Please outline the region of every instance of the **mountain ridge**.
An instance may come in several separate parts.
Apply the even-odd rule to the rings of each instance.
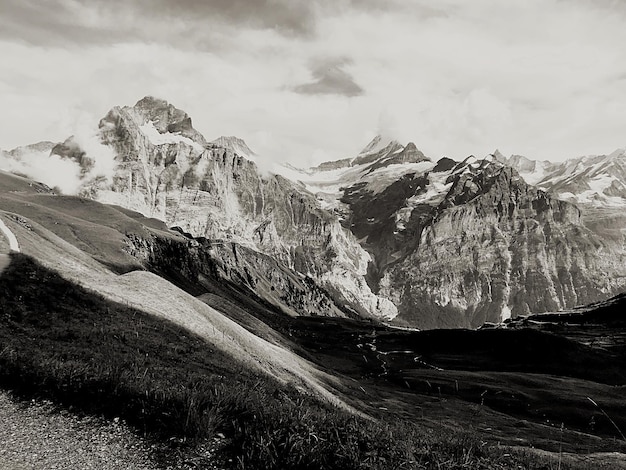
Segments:
[[[424,328],[443,326],[478,326],[485,321],[497,321],[543,308],[562,308],[608,296],[626,286],[626,274],[618,268],[626,253],[617,228],[605,239],[606,230],[589,231],[577,207],[559,199],[554,188],[528,186],[523,175],[537,171],[537,165],[522,157],[506,158],[498,151],[484,160],[471,156],[459,163],[445,158],[435,163],[410,142],[405,145],[377,136],[356,156],[305,170],[283,167],[272,173],[261,173],[255,163],[256,157],[241,138],[222,137],[210,142],[194,129],[189,115],[164,100],[146,96],[134,106],[115,107],[99,122],[100,143],[115,154],[115,170],[109,178],[91,178],[88,165],[91,158],[71,138],[51,153],[77,162],[86,176],[81,180],[80,194],[107,203],[116,204],[165,221],[193,237],[213,240],[219,246],[240,246],[248,261],[223,250],[223,274],[231,279],[240,279],[276,305],[283,303],[286,310],[303,314],[315,313],[313,298],[300,302],[290,294],[279,299],[271,288],[271,271],[314,281],[331,312],[393,320]],[[263,255],[274,258],[278,265],[263,263]]]

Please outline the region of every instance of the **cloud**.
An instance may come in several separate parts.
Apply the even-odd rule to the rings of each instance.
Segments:
[[[77,117],[74,123],[71,145],[75,145],[84,153],[90,164],[81,168],[81,164],[75,160],[52,153],[48,150],[30,149],[24,149],[19,156],[12,156],[7,153],[0,152],[0,169],[26,176],[36,181],[42,182],[51,187],[57,188],[64,194],[77,195],[86,183],[97,178],[104,178],[107,182],[112,182],[116,165],[114,151],[101,143],[100,134],[95,122],[84,119],[85,115]]]
[[[34,180],[41,182],[51,187],[57,187],[65,194],[76,194],[80,185],[80,167],[74,162],[55,155],[50,156],[48,152],[33,152],[22,156],[18,161],[0,153],[0,169],[29,177]]]
[[[398,0],[315,0],[185,0],[45,0],[3,0],[0,22],[0,37],[22,40],[32,44],[45,45],[83,46],[87,44],[113,44],[125,41],[146,41],[193,49],[219,50],[223,45],[224,39],[235,36],[243,29],[274,31],[287,38],[313,38],[316,34],[318,22],[325,17],[348,11],[383,11],[393,8],[402,8],[403,3]],[[426,14],[435,10],[428,6],[423,6],[419,9]]]
[[[286,160],[299,167],[354,155],[385,125],[403,141],[412,141],[430,157],[483,155],[498,147],[503,151],[544,159],[562,159],[583,154],[608,152],[625,145],[626,118],[626,64],[624,3],[610,0],[513,0],[507,3],[496,0],[384,1],[321,0],[316,2],[276,0],[249,1],[81,0],[6,0],[0,16],[0,109],[0,147],[9,148],[44,139],[62,141],[75,131],[71,116],[79,115],[95,124],[114,105],[131,105],[144,95],[160,96],[187,112],[208,141],[221,135],[238,135],[268,161]]]
[[[115,153],[112,148],[102,144],[99,131],[95,127],[95,121],[93,126],[87,121],[81,121],[73,134],[73,140],[85,153],[85,157],[89,159],[93,165],[87,174],[83,176],[83,180],[87,180],[99,177],[104,177],[107,181],[111,182],[114,175],[117,164],[115,160]]]
[[[310,36],[314,33],[316,21],[316,9],[314,4],[300,0],[260,0],[253,2],[246,0],[151,0],[93,0],[50,0],[43,2],[32,0],[4,0],[0,23],[0,36],[9,39],[18,39],[35,45],[75,47],[82,47],[87,44],[96,45],[109,45],[135,41],[168,44],[190,50],[219,50],[229,43],[228,38],[237,35],[240,29],[272,30],[287,37]]]
[[[349,65],[350,61],[343,58],[330,58],[319,61],[313,66],[311,71],[314,81],[294,87],[293,90],[297,93],[308,95],[324,95],[331,94],[352,97],[361,95],[365,92],[354,80],[352,76],[344,70],[345,65]]]

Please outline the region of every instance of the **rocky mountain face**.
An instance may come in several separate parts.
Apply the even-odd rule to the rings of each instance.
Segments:
[[[188,234],[183,234],[189,239],[186,243],[174,238],[128,234],[126,252],[145,266],[178,284],[186,290],[195,294],[214,293],[215,286],[221,283],[227,288],[235,289],[245,296],[251,293],[291,316],[302,315],[336,317],[359,317],[352,311],[338,306],[336,300],[310,277],[302,275],[286,267],[272,257],[238,244],[192,237]]]
[[[391,302],[372,293],[364,278],[370,258],[351,233],[343,229],[337,217],[320,207],[314,196],[280,175],[261,176],[254,162],[236,152],[243,150],[249,155],[254,155],[240,139],[222,138],[209,143],[192,126],[191,119],[183,112],[161,100],[145,98],[132,107],[114,108],[100,122],[102,143],[114,149],[118,163],[112,184],[100,181],[85,187],[84,193],[103,202],[117,204],[163,220],[194,236],[222,242],[226,245],[242,247],[241,256],[248,259],[250,272],[273,269],[259,258],[259,254],[271,256],[281,267],[314,282],[326,291],[326,296],[333,299],[335,312],[348,311],[359,315],[391,319],[397,312]],[[224,253],[225,259],[232,260],[232,269],[244,269],[235,255]],[[310,306],[300,309],[300,313],[310,313]]]
[[[621,252],[624,248],[624,240],[626,236],[626,176],[626,149],[619,149],[607,155],[595,155],[575,158],[560,162],[536,161],[517,155],[506,158],[501,155],[497,159],[518,170],[525,180],[546,191],[554,197],[574,203],[581,208],[584,225],[612,246],[613,251]]]
[[[613,292],[624,286],[623,253],[612,251],[610,246],[581,224],[580,210],[574,205],[552,198],[544,192],[526,184],[512,168],[490,162],[479,173],[468,172],[453,177],[452,186],[442,202],[425,217],[421,213],[415,228],[420,240],[412,252],[385,271],[380,281],[381,292],[402,307],[403,317],[409,323],[429,327],[440,326],[444,320],[452,326],[461,324],[470,327],[476,327],[487,321],[493,322],[534,312],[557,310],[604,297],[602,293]],[[432,303],[443,308],[447,314],[432,308]]]
[[[523,176],[526,181],[550,192],[560,198],[577,204],[588,205],[596,207],[623,207],[626,196],[626,149],[619,149],[608,155],[598,155],[575,158],[560,162],[538,161],[530,160],[522,156],[516,155],[507,158],[499,154],[499,160],[505,164],[514,168]]]
[[[352,231],[373,259],[368,271],[368,280],[374,292],[392,300],[400,312],[395,321],[422,328],[447,327],[477,327],[486,321],[497,322],[509,317],[564,308],[599,299],[624,287],[625,279],[623,239],[619,245],[584,226],[580,208],[526,183],[515,169],[500,162],[497,155],[481,160],[471,157],[460,163],[446,158],[434,163],[427,160],[399,166],[374,164],[365,158],[360,171],[348,170],[338,177],[340,183],[320,182],[324,173],[319,167],[307,186],[339,214],[345,227]],[[343,190],[332,192],[338,185]]]
[[[588,157],[565,163],[535,162],[519,156],[507,157],[497,152],[483,160],[469,157],[460,163],[446,157],[433,162],[412,143],[404,144],[377,136],[358,155],[303,171],[286,166],[273,174],[258,171],[259,158],[240,138],[224,136],[210,142],[194,129],[190,116],[165,101],[147,96],[132,107],[114,107],[100,122],[99,141],[115,154],[115,170],[111,178],[90,178],[91,156],[72,139],[50,147],[51,155],[78,163],[84,177],[80,194],[103,202],[116,204],[162,220],[188,236],[189,244],[174,246],[162,241],[129,237],[128,252],[171,277],[181,276],[201,290],[204,278],[222,279],[251,292],[289,314],[372,317],[418,328],[473,327],[533,313],[557,310],[606,298],[626,287],[625,215],[606,221],[607,210],[615,211],[626,204],[621,191],[626,183],[626,157],[623,152],[604,157]]]

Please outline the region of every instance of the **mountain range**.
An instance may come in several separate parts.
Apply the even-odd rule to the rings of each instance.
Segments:
[[[626,288],[626,249],[624,241],[626,194],[626,151],[618,150],[609,155],[577,158],[560,163],[533,161],[517,155],[506,158],[498,151],[484,158],[430,160],[411,142],[404,144],[377,135],[358,155],[303,170],[288,166],[275,167],[272,173],[259,170],[263,157],[255,154],[242,139],[224,136],[210,142],[195,129],[188,114],[163,100],[147,96],[133,106],[115,107],[98,123],[98,144],[114,158],[109,171],[99,175],[94,169],[101,160],[73,136],[61,143],[44,142],[4,153],[4,160],[20,161],[37,152],[76,166],[77,195],[130,209],[165,222],[197,245],[193,251],[185,250],[190,278],[200,279],[209,264],[224,281],[235,283],[289,314],[371,318],[415,328],[472,327],[529,314],[554,311],[608,298]],[[127,251],[159,267],[171,262],[161,239],[128,235]]]
[[[100,121],[95,138],[79,135],[2,152],[0,169],[0,411],[9,441],[0,450],[0,467],[60,468],[59,462],[97,460],[113,443],[102,439],[101,422],[115,431],[114,446],[125,451],[109,468],[133,468],[140,455],[148,468],[349,469],[434,468],[625,468],[626,440],[624,297],[624,230],[622,152],[559,163],[534,162],[517,156],[506,158],[497,151],[483,159],[430,159],[413,144],[377,136],[357,155],[306,169],[268,164],[236,136],[208,140],[193,128],[190,116],[165,101],[147,96],[134,106],[115,107]],[[68,437],[51,441],[49,420],[59,412],[94,445],[87,450]],[[50,442],[62,442],[62,459],[54,453]]]

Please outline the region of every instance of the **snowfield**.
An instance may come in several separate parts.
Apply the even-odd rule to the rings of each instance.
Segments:
[[[140,131],[148,138],[153,145],[184,143],[193,147],[197,152],[203,152],[205,148],[190,139],[179,134],[169,133],[161,133],[156,129],[151,120],[145,124],[139,126]]]

